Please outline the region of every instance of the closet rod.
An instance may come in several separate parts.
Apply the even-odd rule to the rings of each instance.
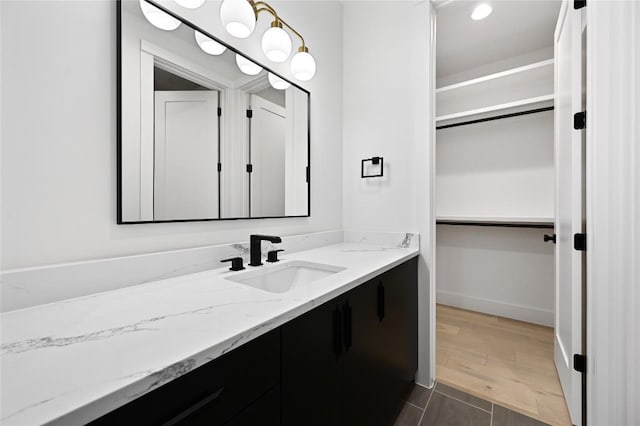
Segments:
[[[552,229],[554,228],[554,224],[542,224],[544,223],[536,224],[517,223],[501,222],[478,222],[466,221],[462,222],[445,220],[437,220],[436,223],[437,224],[459,226],[476,226],[497,227],[520,228]]]
[[[555,106],[546,107],[523,111],[507,114],[490,117],[479,119],[456,123],[447,125],[437,126],[436,129],[437,130],[455,127],[473,124],[490,121],[519,116],[537,113],[547,111],[553,110]]]

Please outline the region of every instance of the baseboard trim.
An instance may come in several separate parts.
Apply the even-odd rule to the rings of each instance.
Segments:
[[[437,303],[480,312],[509,318],[522,321],[553,327],[554,323],[554,313],[553,311],[492,300],[475,297],[453,292],[441,291],[437,291],[436,299]]]

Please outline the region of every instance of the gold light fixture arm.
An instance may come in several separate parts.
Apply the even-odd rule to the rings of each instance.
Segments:
[[[279,23],[285,26],[292,32],[300,39],[302,45],[299,49],[299,51],[309,52],[306,46],[305,41],[302,35],[280,17],[278,15],[275,9],[270,5],[264,1],[260,1],[248,0],[251,5],[252,6],[257,17],[260,12],[267,12],[271,14],[274,18],[276,23]]]

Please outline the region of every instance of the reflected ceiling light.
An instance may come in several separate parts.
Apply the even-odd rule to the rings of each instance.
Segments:
[[[316,64],[314,58],[308,53],[308,49],[302,45],[292,59],[290,65],[291,71],[295,78],[301,81],[306,81],[310,80],[314,77],[316,70]]]
[[[236,62],[241,71],[246,74],[251,76],[259,74],[262,70],[262,67],[261,67],[243,56],[239,54],[236,54]]]
[[[185,8],[194,9],[198,8],[204,4],[205,0],[174,0],[177,4]]]
[[[273,21],[270,28],[264,32],[261,43],[263,52],[264,52],[268,59],[274,62],[279,63],[286,61],[291,52],[292,46],[291,40],[287,32],[282,28],[282,24],[278,21]]]
[[[143,0],[139,0],[140,7],[146,19],[153,25],[158,28],[166,31],[170,31],[174,30],[180,26],[181,22],[165,12],[153,5]]]
[[[247,38],[253,31],[255,27],[257,18],[257,13],[255,10],[254,5],[247,0],[224,0],[221,5],[220,10],[220,15],[221,21],[226,31],[231,35],[237,38]]]
[[[471,18],[474,20],[480,20],[484,19],[489,16],[492,12],[492,8],[489,4],[483,3],[481,3],[475,7],[472,13]]]
[[[195,38],[200,48],[206,53],[212,55],[220,55],[226,51],[226,47],[223,45],[194,29]]]
[[[280,90],[284,90],[288,89],[291,85],[292,84],[283,79],[277,76],[272,73],[268,73],[268,78],[269,82],[274,89]]]
[[[246,38],[252,33],[255,28],[258,15],[262,12],[266,12],[274,18],[270,28],[264,33],[261,42],[263,51],[267,58],[274,62],[284,62],[290,56],[292,46],[291,39],[285,28],[297,36],[300,41],[300,46],[291,61],[290,67],[295,78],[302,81],[309,81],[316,73],[316,64],[314,58],[309,54],[309,50],[302,35],[278,15],[275,9],[263,0],[223,0],[220,10],[221,22],[228,33],[235,37]]]

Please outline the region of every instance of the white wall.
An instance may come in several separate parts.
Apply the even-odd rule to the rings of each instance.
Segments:
[[[345,2],[344,7],[344,105],[344,228],[351,230],[407,231],[413,226],[411,202],[412,186],[412,122],[414,115],[410,101],[417,94],[414,90],[415,81],[409,78],[411,70],[411,51],[420,44],[418,39],[412,42],[407,36],[407,14],[417,7],[408,2],[375,2]],[[360,179],[361,159],[379,156],[384,158],[384,178]],[[421,47],[426,49],[424,42]]]
[[[312,195],[311,218],[116,226],[116,2],[97,1],[1,1],[1,76],[2,96],[1,185],[2,269],[8,269],[62,262],[116,256],[246,240],[251,232],[287,235],[342,228],[342,174],[339,166],[342,160],[342,34],[341,5],[336,2],[273,2],[280,14],[302,31],[318,65],[317,77],[302,86],[311,91],[311,135]],[[224,34],[217,18],[219,3],[211,1],[197,11],[186,11],[171,1],[167,6],[198,19],[198,23],[261,61],[266,62],[260,50],[260,38],[269,21],[262,17],[255,32],[249,39],[238,41]],[[272,68],[289,76],[286,63]]]
[[[458,226],[446,225],[437,225],[437,302],[448,305],[550,326],[554,324],[554,244],[543,242],[543,235],[554,230],[538,229]]]
[[[552,222],[554,215],[554,174],[553,111],[545,112],[438,130],[437,135],[437,217],[468,217],[545,218]]]
[[[435,374],[431,353],[433,339],[433,313],[429,307],[433,268],[433,254],[429,250],[433,235],[432,230],[433,214],[430,201],[431,187],[430,175],[434,159],[432,148],[432,102],[430,89],[434,81],[431,41],[431,4],[426,1],[364,1],[343,3],[344,25],[343,95],[344,123],[343,139],[344,147],[343,169],[344,173],[344,229],[360,231],[373,230],[387,232],[419,232],[422,241],[419,265],[419,369],[416,381],[429,386]],[[384,156],[384,178],[360,179],[361,160],[373,156]]]

